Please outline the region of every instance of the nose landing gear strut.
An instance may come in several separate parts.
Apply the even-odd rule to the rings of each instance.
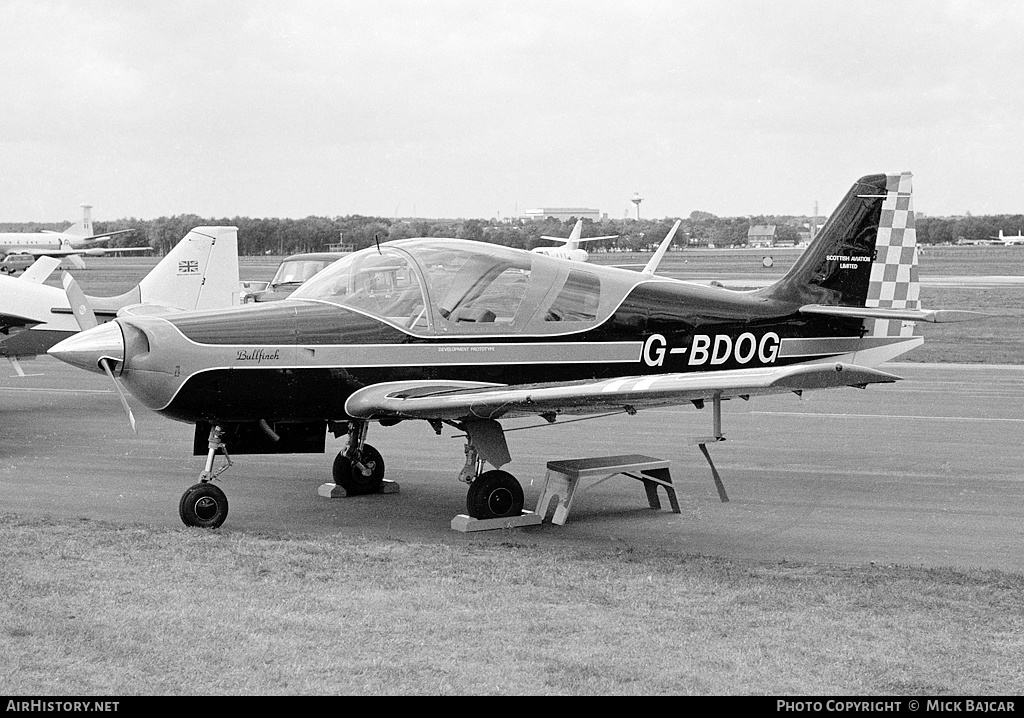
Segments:
[[[220,425],[214,425],[210,430],[208,442],[208,453],[205,467],[199,478],[199,482],[188,488],[183,494],[179,503],[179,514],[184,525],[205,528],[217,528],[222,525],[228,515],[228,500],[223,491],[211,482],[233,465],[223,440],[224,430]],[[218,452],[223,454],[226,463],[218,469],[213,469],[215,458]]]

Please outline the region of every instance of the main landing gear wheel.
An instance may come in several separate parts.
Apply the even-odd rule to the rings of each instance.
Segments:
[[[521,516],[524,503],[524,492],[518,481],[509,473],[499,470],[492,470],[481,474],[470,484],[467,496],[467,509],[470,516],[477,519],[488,519]]]
[[[211,483],[198,483],[188,488],[181,498],[179,505],[179,513],[184,525],[205,528],[217,528],[222,525],[228,515],[228,504],[227,497],[221,489]]]
[[[338,454],[334,462],[332,472],[335,484],[342,487],[350,495],[358,495],[375,493],[379,492],[383,482],[385,467],[382,456],[375,448],[368,444],[364,444],[361,453],[361,464],[370,471],[369,475],[364,474],[344,452]]]

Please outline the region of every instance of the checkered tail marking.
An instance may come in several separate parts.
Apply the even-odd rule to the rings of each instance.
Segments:
[[[866,306],[873,307],[903,309],[920,309],[915,217],[912,205],[912,174],[888,175],[886,185],[887,195],[883,202],[875,247],[875,258],[871,269]],[[913,336],[914,323],[896,320],[866,320],[869,336]]]

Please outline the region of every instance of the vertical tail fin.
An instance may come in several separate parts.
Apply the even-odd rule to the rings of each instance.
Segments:
[[[71,224],[60,233],[70,235],[81,237],[92,237],[94,234],[91,213],[92,206],[87,204],[81,205],[83,215],[81,220]]]
[[[169,305],[183,310],[224,308],[237,303],[239,288],[237,245],[237,227],[194,227],[161,261],[140,283],[140,302]]]
[[[583,221],[578,219],[569,237],[565,241],[565,249],[571,252],[579,247],[579,245],[582,231]]]
[[[906,309],[919,309],[915,220],[912,205],[911,174],[907,172],[897,175],[870,175],[857,181],[827,221],[815,239],[782,279],[757,293],[773,300],[792,303],[797,306],[812,305]],[[866,332],[875,336],[894,336],[909,335],[914,327],[899,320],[865,319]]]
[[[92,218],[91,213],[91,205],[87,204],[82,204],[83,217],[82,220],[82,229],[85,237],[90,237],[94,235]]]

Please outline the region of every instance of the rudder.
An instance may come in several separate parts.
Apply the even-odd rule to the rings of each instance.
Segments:
[[[865,306],[871,307],[920,310],[915,217],[912,202],[912,174],[907,172],[900,175],[887,176],[886,196],[882,204],[881,213]],[[897,320],[865,320],[865,326],[870,336],[913,336],[914,323]]]

